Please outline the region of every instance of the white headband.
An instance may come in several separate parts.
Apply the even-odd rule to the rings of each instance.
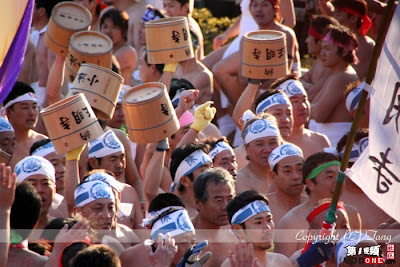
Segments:
[[[346,103],[345,104],[348,111],[351,112],[357,109],[361,96],[363,89],[369,92],[367,100],[370,98],[371,94],[371,92],[369,91],[368,90],[370,86],[364,82],[363,82],[351,91],[349,93],[346,99]]]
[[[240,209],[233,215],[231,220],[231,224],[240,224],[244,222],[254,215],[264,212],[270,212],[270,208],[268,206],[265,201],[259,200],[254,201],[248,204],[244,207]]]
[[[34,93],[30,92],[24,94],[20,96],[19,96],[12,100],[7,103],[3,108],[4,111],[9,107],[14,104],[19,102],[28,101],[33,101],[37,103],[37,98]]]
[[[55,170],[52,164],[46,159],[42,157],[38,156],[28,156],[23,159],[16,164],[14,171],[16,173],[18,182],[21,183],[26,179],[34,175],[44,175],[50,179],[55,183]]]
[[[120,104],[122,102],[122,98],[124,94],[124,91],[122,90],[121,89],[117,100],[117,104]]]
[[[278,90],[281,90],[285,92],[289,98],[290,98],[296,95],[302,95],[307,96],[307,94],[302,84],[299,80],[289,79],[291,80],[287,80],[275,88]]]
[[[37,148],[32,152],[32,155],[43,157],[44,157],[51,153],[56,152],[56,151],[52,143],[53,142],[49,142],[44,145]]]
[[[212,149],[208,154],[212,160],[220,153],[226,150],[228,150],[232,152],[233,155],[234,153],[234,151],[231,146],[227,143],[223,141],[219,141],[221,142],[216,143]]]
[[[0,117],[0,132],[14,132],[14,130],[12,126],[9,122],[8,120],[1,116]]]
[[[351,150],[349,162],[354,163],[369,144],[369,139],[368,137],[364,137],[357,142],[359,143],[354,142]],[[344,152],[340,152],[339,154],[342,159],[344,155]]]
[[[108,184],[112,187],[119,192],[121,192],[122,191],[124,186],[122,183],[118,181],[112,176],[107,173],[103,172],[97,172],[92,174],[85,179],[85,182],[94,181],[102,181]]]
[[[174,190],[176,185],[180,183],[180,179],[183,177],[188,175],[192,173],[198,168],[202,166],[207,163],[211,163],[212,159],[205,153],[200,149],[195,151],[185,158],[179,165],[175,174],[174,179],[174,180],[171,185],[171,192]]]
[[[74,192],[75,206],[78,207],[82,207],[89,203],[90,203],[98,199],[111,199],[115,204],[115,198],[114,194],[110,185],[102,181],[97,180],[93,181],[84,182],[77,186]]]
[[[155,241],[161,232],[164,236],[166,233],[170,233],[172,237],[188,232],[195,234],[195,229],[191,221],[187,211],[183,209],[180,209],[163,217],[162,217],[153,224],[151,232],[151,240]]]
[[[110,130],[98,138],[90,142],[88,159],[89,158],[102,158],[111,154],[118,152],[125,152],[123,144],[121,142],[112,130]]]
[[[268,161],[269,165],[272,170],[276,164],[283,159],[290,156],[298,156],[302,158],[303,158],[303,154],[301,149],[297,146],[293,144],[289,143],[285,143],[285,144],[279,146],[272,151],[269,156]]]
[[[337,266],[339,266],[344,260],[344,259],[347,255],[347,248],[348,246],[352,247],[357,246],[361,241],[370,240],[374,240],[371,237],[363,233],[356,231],[352,231],[354,232],[347,233],[340,239],[336,246],[335,253],[335,257]]]
[[[264,137],[276,136],[280,136],[280,132],[276,125],[271,121],[266,119],[260,119],[255,121],[248,126],[245,131],[245,143],[247,144],[256,139]]]
[[[259,114],[262,112],[266,111],[269,108],[276,105],[282,104],[291,106],[291,103],[289,99],[285,93],[276,93],[266,98],[259,103],[256,108],[256,113]]]

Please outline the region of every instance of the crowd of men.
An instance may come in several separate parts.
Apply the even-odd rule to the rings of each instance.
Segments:
[[[306,6],[314,13],[308,17],[306,44],[310,56],[314,59],[309,69],[302,68],[299,47],[300,33],[293,30],[297,20],[292,0],[241,0],[241,14],[233,25],[214,39],[214,51],[206,56],[202,31],[193,16],[194,0],[103,0],[73,0],[88,9],[93,16],[91,30],[103,32],[113,40],[113,70],[125,78],[112,120],[98,120],[104,132],[99,138],[63,154],[58,154],[41,119],[40,110],[65,98],[70,86],[64,76],[66,58],[57,55],[47,47],[44,38],[52,9],[60,0],[36,0],[33,13],[32,30],[19,78],[2,104],[0,120],[0,149],[5,156],[0,165],[0,266],[180,266],[240,267],[273,266],[361,266],[370,255],[383,259],[387,251],[385,240],[377,240],[367,234],[367,230],[399,229],[399,224],[368,198],[361,188],[346,177],[336,212],[336,223],[328,224],[325,219],[339,174],[339,166],[370,63],[375,35],[385,3],[375,0],[343,0],[321,1],[307,1]],[[126,130],[122,96],[129,87],[148,82],[161,82],[166,85],[180,125],[176,133],[156,143],[136,144],[130,140]],[[248,79],[241,74],[242,37],[246,32],[257,30],[278,30],[286,34],[288,74],[275,80]],[[149,64],[146,49],[145,22],[175,16],[187,17],[196,57],[181,62],[162,64]],[[349,168],[368,146],[369,106],[367,102],[352,149]],[[400,262],[400,234],[392,230],[389,242],[397,247],[396,261]],[[370,254],[351,254],[350,247]],[[374,266],[386,266],[381,261]]]

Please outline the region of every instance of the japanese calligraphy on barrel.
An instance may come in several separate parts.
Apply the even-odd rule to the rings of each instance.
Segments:
[[[45,34],[45,41],[47,46],[54,52],[59,55],[66,57],[68,52],[69,42],[70,37],[75,33],[81,31],[88,30],[91,24],[92,20],[92,16],[89,10],[88,10],[83,6],[79,4],[72,2],[62,2],[56,5],[55,5],[52,11],[51,17],[49,21],[47,30]]]
[[[51,105],[41,111],[42,118],[50,138],[58,154],[64,153],[76,148],[97,138],[104,133],[93,111],[85,97],[81,92]]]
[[[7,166],[9,162],[10,158],[11,160],[11,155],[4,151],[0,150],[0,164],[3,163]]]
[[[126,119],[126,127],[128,131],[129,138],[134,142],[144,144],[157,142],[176,133],[180,126],[174,109],[164,84],[156,82],[152,82],[136,86],[127,91],[123,96],[122,103]]]
[[[156,64],[175,63],[193,58],[194,54],[192,42],[187,19],[186,17],[173,17],[150,21],[145,23],[146,38],[146,42],[148,61],[151,64]]]
[[[79,93],[83,93],[91,106],[96,111],[96,115],[98,118],[107,120],[112,119],[118,98],[124,80],[122,76],[109,69],[97,65],[84,63],[82,64],[72,85],[69,91],[69,95],[74,95]]]
[[[84,63],[89,63],[99,65],[103,67],[111,69],[112,63],[112,52],[113,44],[111,39],[107,36],[99,32],[83,31],[75,33],[71,36],[69,46],[68,55],[66,61],[66,77],[69,82],[73,82],[80,67]]]
[[[265,30],[260,30],[258,31],[250,32],[244,35],[243,42],[242,67],[242,75],[248,78],[257,79],[274,79],[282,77],[288,73],[288,62],[286,41],[286,37],[285,33],[279,31]]]

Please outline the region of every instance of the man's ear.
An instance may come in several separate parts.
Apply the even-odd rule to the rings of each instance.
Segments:
[[[245,240],[245,232],[241,225],[236,224],[232,224],[234,225],[231,225],[231,229],[240,241],[241,240]]]
[[[314,191],[316,184],[312,181],[310,179],[306,179],[305,182],[306,187],[312,192],[313,191]]]
[[[276,182],[277,176],[277,174],[272,170],[270,170],[269,174],[272,179],[272,181]]]
[[[41,8],[37,8],[37,14],[41,16],[47,16],[46,11],[44,7],[39,7]]]
[[[191,187],[191,183],[193,182],[191,182],[189,177],[185,176],[180,179],[180,182],[185,188],[190,189]]]

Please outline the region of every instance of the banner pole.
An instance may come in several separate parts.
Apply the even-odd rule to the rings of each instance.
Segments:
[[[363,90],[360,99],[356,113],[354,118],[352,124],[347,140],[345,148],[344,155],[341,162],[340,171],[337,180],[334,193],[333,194],[329,210],[325,217],[325,222],[332,224],[336,221],[336,210],[345,176],[344,172],[347,168],[349,159],[351,151],[355,138],[356,132],[358,129],[364,107],[367,99],[368,93],[367,91]],[[391,21],[395,10],[395,0],[389,0],[387,5],[382,23],[379,30],[375,46],[373,52],[371,61],[365,82],[370,85],[374,78],[378,61],[386,36]]]

